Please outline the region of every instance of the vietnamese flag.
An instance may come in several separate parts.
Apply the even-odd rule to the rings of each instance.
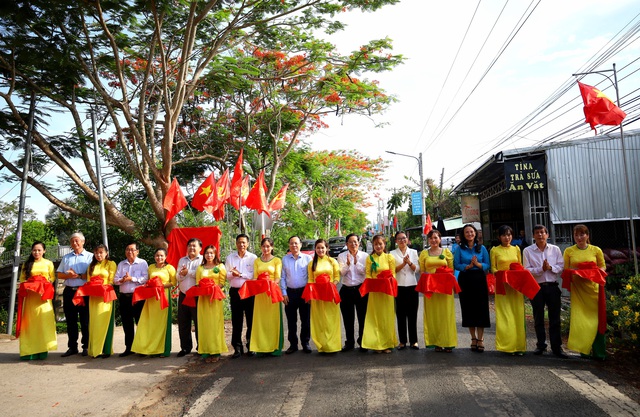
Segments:
[[[207,201],[211,193],[215,188],[216,183],[213,171],[205,180],[200,186],[195,193],[191,202],[191,207],[192,207],[200,211],[204,211],[204,205]]]
[[[340,220],[338,220],[340,219],[336,220],[334,227],[334,230],[338,231],[340,228]]]
[[[432,229],[432,221],[430,217],[430,214],[427,214],[427,216],[423,232],[424,235],[427,235]]]
[[[596,125],[620,125],[627,114],[614,104],[606,95],[596,88],[582,83],[578,81],[579,88],[583,99],[584,105],[585,122],[589,124],[594,131]]]
[[[163,201],[163,208],[167,210],[165,225],[176,215],[183,209],[188,205],[187,201],[176,179],[175,176],[172,182]]]
[[[397,229],[398,225],[397,216],[394,216],[393,221],[393,228]]]
[[[274,212],[272,211],[280,210],[284,207],[286,198],[286,192],[289,184],[285,184],[279,191],[275,197],[272,200],[269,205],[269,211]]]
[[[266,200],[265,192],[266,186],[264,179],[264,172],[265,171],[261,170],[257,179],[253,187],[250,191],[246,199],[245,204],[246,208],[257,210],[260,215],[263,212],[270,216]]]
[[[209,213],[213,215],[213,213],[220,210],[220,208],[224,208],[224,207],[229,196],[229,173],[227,169],[219,179],[215,185],[214,191],[204,205],[204,209]],[[222,211],[222,216],[224,213],[224,209]],[[217,217],[216,220],[220,220]]]
[[[243,170],[242,166],[243,160],[243,149],[241,149],[238,159],[234,168],[233,176],[231,182],[229,202],[233,207],[239,210],[241,206],[241,202],[240,199],[242,195],[243,175]]]

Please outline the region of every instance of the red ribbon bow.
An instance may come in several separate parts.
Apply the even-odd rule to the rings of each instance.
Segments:
[[[92,276],[88,282],[78,288],[72,300],[75,305],[80,306],[84,306],[84,296],[88,296],[103,297],[103,301],[106,303],[113,301],[117,299],[114,289],[111,285],[103,285],[104,280],[99,276]]]
[[[370,292],[380,292],[395,297],[397,296],[397,282],[391,270],[384,270],[379,272],[376,278],[366,278],[360,288],[361,295],[364,296]]]
[[[436,269],[434,273],[422,273],[415,291],[423,293],[427,298],[431,298],[433,293],[437,293],[449,295],[452,295],[453,292],[458,293],[461,291],[454,274],[453,270],[445,266],[443,266]]]
[[[302,297],[305,301],[309,302],[311,299],[329,302],[333,302],[336,304],[340,303],[341,299],[335,284],[331,280],[330,275],[325,273],[317,276],[315,279],[315,283],[307,283],[303,292]]]
[[[203,296],[209,296],[209,301],[212,302],[215,300],[221,300],[227,298],[220,288],[215,282],[214,280],[207,278],[202,278],[197,285],[190,288],[185,295],[185,299],[183,300],[183,304],[192,307],[196,307],[196,297]]]
[[[16,338],[18,338],[20,334],[21,328],[23,304],[24,300],[28,294],[28,290],[34,292],[40,295],[42,301],[53,299],[54,291],[52,284],[42,275],[30,276],[25,282],[20,283],[18,294],[19,299],[18,302],[18,308],[16,324]]]
[[[504,285],[508,284],[517,291],[520,292],[530,299],[533,299],[540,289],[540,287],[531,273],[518,263],[511,263],[509,270],[495,272],[496,280],[496,294],[505,295],[506,291]]]
[[[164,285],[161,278],[157,276],[154,276],[147,281],[145,285],[136,287],[132,299],[132,304],[148,299],[153,298],[159,301],[161,310],[168,307],[168,302]]]
[[[258,294],[266,293],[271,299],[273,304],[284,300],[279,286],[272,279],[271,281],[269,272],[262,272],[256,280],[246,280],[239,290],[239,294],[242,300]]]

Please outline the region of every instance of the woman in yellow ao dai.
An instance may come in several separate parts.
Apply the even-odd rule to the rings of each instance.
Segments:
[[[115,312],[113,308],[113,301],[105,303],[102,296],[89,296],[89,335],[88,354],[93,357],[109,357],[113,352],[113,334],[115,323]],[[108,248],[104,245],[100,244],[94,250],[94,257],[88,269],[88,280],[96,276],[102,278],[103,282],[103,287],[111,286],[117,269],[117,264],[113,261],[109,260],[109,255]]]
[[[198,331],[198,351],[207,361],[212,362],[217,361],[220,354],[228,351],[224,330],[224,321],[223,300],[212,299],[210,295],[200,295],[197,303]],[[203,280],[208,280],[213,281],[213,284],[222,288],[226,280],[226,270],[224,264],[221,263],[217,255],[217,250],[215,246],[209,245],[204,249],[203,263],[198,268],[196,272],[196,285],[200,286]]]
[[[423,316],[425,345],[429,348],[433,347],[438,351],[452,352],[450,351],[457,346],[457,332],[454,299],[453,290],[451,294],[432,293],[430,298],[424,296],[424,309]],[[440,267],[447,267],[453,270],[453,255],[449,249],[440,247],[441,241],[440,231],[435,230],[431,230],[427,236],[430,247],[422,251],[419,258],[420,270],[426,273],[435,273],[436,269]]]
[[[284,339],[283,330],[282,307],[282,302],[272,303],[271,297],[266,293],[262,293],[255,296],[252,330],[250,344],[250,351],[261,353],[269,353],[275,356],[281,356]],[[261,274],[268,273],[269,279],[278,284],[281,277],[282,265],[281,260],[273,255],[273,247],[274,243],[271,238],[264,238],[261,243],[261,256],[256,259],[254,263],[254,279],[258,279]],[[278,290],[280,286],[276,286]]]
[[[496,333],[495,340],[497,351],[521,355],[526,351],[526,335],[524,305],[524,295],[505,282],[505,295],[495,294]],[[521,252],[519,248],[511,245],[512,235],[512,229],[508,226],[501,226],[498,231],[501,244],[491,249],[490,256],[492,273],[509,270],[512,263],[522,264]]]
[[[328,353],[341,351],[340,306],[333,301],[326,301],[311,299],[311,337],[319,352]],[[325,239],[320,239],[315,242],[315,253],[312,261],[308,266],[308,283],[315,283],[317,277],[324,274],[329,275],[331,284],[336,285],[340,279],[340,268],[337,261],[328,255],[328,243]]]
[[[379,352],[390,353],[392,349],[396,347],[398,343],[395,326],[395,300],[394,296],[381,292],[370,292],[369,295],[362,342],[362,347],[366,349],[371,349]],[[373,253],[367,257],[365,267],[365,279],[377,279],[379,274],[385,271],[390,271],[395,281],[395,259],[391,254],[385,253],[386,243],[386,239],[381,235],[376,235],[373,239]]]

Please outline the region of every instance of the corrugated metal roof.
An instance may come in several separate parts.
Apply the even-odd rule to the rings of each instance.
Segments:
[[[547,175],[550,216],[553,224],[606,220],[629,219],[629,214],[626,196],[625,176],[619,135],[611,135],[582,140],[575,140],[562,146],[552,146],[547,149]],[[625,142],[629,184],[633,217],[640,218],[640,146],[640,131],[625,133]]]

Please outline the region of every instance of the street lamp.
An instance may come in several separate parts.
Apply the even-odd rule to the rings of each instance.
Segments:
[[[409,157],[415,159],[418,163],[420,182],[420,188],[422,208],[422,228],[421,233],[423,241],[423,249],[426,245],[426,236],[424,233],[424,229],[426,222],[426,217],[424,187],[423,168],[422,155],[420,152],[418,157],[411,155],[399,153],[391,151],[384,151],[387,153],[399,156]]]

